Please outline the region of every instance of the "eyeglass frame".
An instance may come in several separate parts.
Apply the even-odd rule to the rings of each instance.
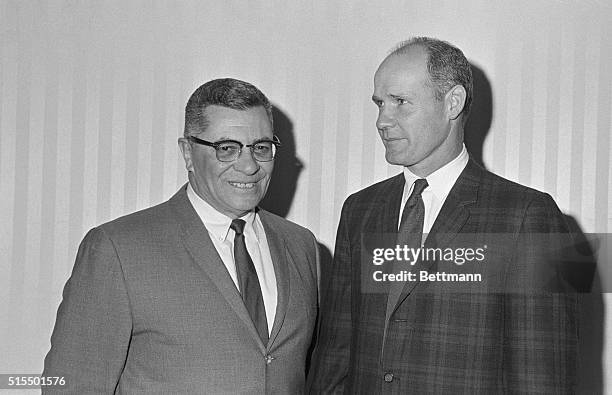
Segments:
[[[279,138],[274,134],[272,140],[268,139],[264,139],[258,140],[251,144],[244,144],[239,141],[231,139],[221,140],[216,142],[212,142],[198,138],[198,137],[189,135],[191,136],[187,136],[188,140],[201,145],[212,147],[215,149],[215,155],[217,159],[221,162],[228,163],[237,160],[240,156],[244,147],[248,147],[254,160],[258,162],[270,162],[274,160],[276,156],[276,152],[282,145]],[[227,161],[220,160],[218,156],[218,150],[220,145],[227,142],[239,144],[239,149],[237,157],[234,159]],[[263,161],[256,158],[253,150],[256,145],[263,142],[270,142],[274,146],[272,158],[269,160],[265,160]]]

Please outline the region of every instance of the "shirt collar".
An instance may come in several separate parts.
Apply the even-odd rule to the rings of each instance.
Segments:
[[[441,201],[444,201],[461,173],[467,165],[469,158],[465,145],[464,144],[459,155],[451,161],[426,177],[428,184],[428,188],[422,193],[433,193],[435,197]],[[414,174],[406,167],[404,167],[403,172],[407,188],[411,189],[413,184],[417,179],[421,178]]]
[[[194,191],[190,183],[187,184],[187,195],[192,205],[209,233],[218,240],[225,241],[229,233],[232,219],[214,208]],[[252,210],[240,218],[246,222],[244,232],[247,236],[250,234],[254,236],[259,243],[259,235],[258,228],[255,223],[257,217],[255,210]]]

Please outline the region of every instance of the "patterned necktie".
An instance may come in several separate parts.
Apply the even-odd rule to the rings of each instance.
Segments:
[[[246,247],[243,231],[244,231],[245,221],[240,219],[234,219],[229,227],[235,232],[234,245],[234,256],[239,286],[244,303],[248,311],[260,337],[263,341],[264,345],[268,343],[268,328],[264,303],[260,286],[255,267]]]
[[[422,240],[425,211],[423,200],[421,195],[424,189],[428,187],[427,179],[416,179],[413,190],[405,205],[402,215],[396,243],[402,247],[406,245],[410,248],[420,248]],[[387,313],[390,314],[394,310],[405,284],[403,281],[395,281],[390,285],[387,303]],[[393,272],[397,273],[407,268],[408,262],[396,262],[393,265]]]

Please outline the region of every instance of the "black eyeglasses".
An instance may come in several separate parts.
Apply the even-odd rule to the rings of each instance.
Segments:
[[[240,156],[243,147],[249,147],[255,160],[261,162],[273,161],[278,147],[280,147],[281,143],[277,136],[273,136],[272,140],[265,139],[257,141],[252,144],[248,144],[246,145],[238,141],[232,140],[224,140],[216,142],[211,142],[200,139],[194,136],[188,136],[189,140],[195,143],[212,147],[216,150],[216,158],[222,162],[230,162],[236,160]]]

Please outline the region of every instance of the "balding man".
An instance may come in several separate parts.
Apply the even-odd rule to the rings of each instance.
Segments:
[[[384,59],[375,74],[372,99],[379,111],[376,126],[386,150],[386,161],[403,167],[403,173],[351,195],[345,202],[338,229],[332,273],[322,294],[320,331],[309,379],[311,393],[378,394],[423,394],[572,393],[575,384],[577,333],[575,294],[556,292],[555,275],[549,272],[547,247],[533,240],[567,232],[563,216],[550,196],[502,178],[483,169],[471,158],[464,145],[464,126],[472,99],[472,77],[470,65],[460,49],[437,39],[418,37],[405,42]],[[423,254],[398,270],[398,257],[389,274],[376,270],[370,278],[367,271],[380,262],[364,260],[368,235],[392,235],[394,245],[408,247],[412,251],[434,251],[434,258]],[[435,251],[452,245],[455,262],[450,264]],[[475,282],[466,284],[454,280],[469,278]],[[465,262],[467,256],[486,263]],[[464,247],[475,248],[468,256]],[[443,270],[456,272],[456,278]],[[392,256],[397,250],[385,249]]]

